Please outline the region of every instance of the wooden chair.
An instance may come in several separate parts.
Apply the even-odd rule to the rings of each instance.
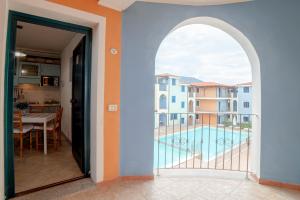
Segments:
[[[62,134],[61,129],[61,125],[63,112],[63,108],[61,107],[59,107],[58,110],[59,114],[58,125],[58,143],[61,147],[61,136]]]
[[[27,124],[23,124],[22,121],[22,112],[20,111],[16,112],[14,112],[13,119],[14,128],[13,131],[14,135],[15,135],[19,136],[20,144],[20,156],[22,159],[23,155],[23,140],[28,134],[29,132],[30,144],[30,151],[32,148],[32,135],[33,125]]]
[[[47,125],[47,133],[51,135],[53,140],[54,149],[57,150],[58,133],[59,128],[60,112],[59,109],[56,113],[56,116],[54,120]],[[35,125],[33,129],[35,130],[37,135],[36,139],[37,149],[38,151],[39,141],[39,133],[43,132],[44,128],[44,127],[39,125]]]

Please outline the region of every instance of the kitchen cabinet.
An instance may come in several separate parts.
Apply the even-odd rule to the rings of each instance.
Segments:
[[[18,84],[29,84],[40,85],[40,81],[41,81],[39,77],[37,78],[31,78],[23,77],[19,77],[18,80]]]
[[[15,74],[16,74],[14,78],[14,83],[15,85],[20,84],[31,84],[40,85],[40,64],[36,63],[28,62],[18,62],[17,67]]]
[[[40,85],[41,83],[41,76],[55,76],[59,77],[60,75],[60,65],[50,64],[44,64],[28,62],[17,62],[16,68],[14,70],[14,84],[15,86],[19,84],[29,84]]]
[[[40,64],[36,63],[24,62],[19,62],[19,70],[18,68],[19,79],[20,77],[27,78],[39,78],[40,76]]]
[[[60,76],[60,67],[59,65],[47,64],[41,64],[41,76]]]

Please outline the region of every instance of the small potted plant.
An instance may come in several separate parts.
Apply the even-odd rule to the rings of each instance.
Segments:
[[[28,109],[29,105],[27,102],[20,102],[16,104],[16,108],[21,111],[22,111],[22,114],[25,115],[26,113],[26,109]]]

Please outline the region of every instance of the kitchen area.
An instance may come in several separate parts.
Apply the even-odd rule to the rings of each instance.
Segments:
[[[29,113],[37,112],[54,113],[61,106],[60,103],[60,59],[58,58],[41,57],[37,56],[31,56],[27,55],[26,57],[17,57],[17,61],[15,66],[14,75],[14,104],[17,109],[19,104],[23,104],[24,108],[24,112],[31,112]]]
[[[82,39],[84,35],[70,31],[24,22],[18,22],[17,26],[16,43],[16,49],[14,53],[13,86],[12,90],[13,102],[13,128],[12,132],[13,136],[14,172],[14,178],[15,192],[20,195],[67,181],[75,180],[84,175],[80,166],[74,156],[74,152],[79,146],[74,144],[72,122],[73,105],[71,101],[74,90],[73,59],[73,54],[74,50]]]

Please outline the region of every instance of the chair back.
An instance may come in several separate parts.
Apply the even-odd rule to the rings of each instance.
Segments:
[[[56,130],[58,128],[61,127],[61,122],[63,110],[63,108],[59,107],[61,108],[58,108],[56,112],[56,116],[54,120],[54,126]]]
[[[62,119],[63,111],[63,107],[60,107],[59,110],[60,114],[59,123],[60,128],[61,126]]]
[[[20,111],[16,111],[15,113],[14,111],[13,118],[13,124],[14,128],[19,129],[21,133],[23,129],[22,116],[22,112]]]

